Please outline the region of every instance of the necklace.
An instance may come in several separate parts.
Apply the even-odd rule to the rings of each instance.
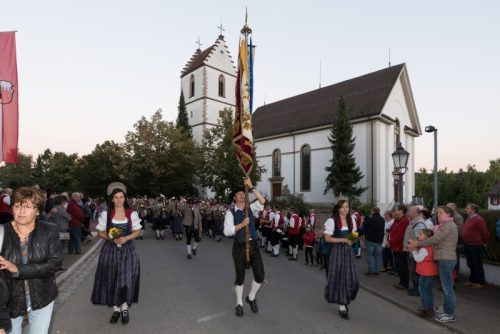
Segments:
[[[15,231],[18,235],[21,240],[26,240],[31,233],[33,231],[34,227],[33,228],[29,227],[31,229],[26,233],[21,232],[21,231],[18,224],[14,220],[14,222],[13,226]]]

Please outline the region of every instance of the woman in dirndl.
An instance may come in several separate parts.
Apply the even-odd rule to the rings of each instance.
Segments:
[[[330,250],[327,280],[325,291],[325,298],[330,303],[335,303],[339,305],[339,315],[344,319],[349,320],[349,314],[348,306],[355,298],[359,289],[359,284],[356,266],[355,254],[351,246],[352,242],[348,237],[349,234],[357,230],[356,225],[349,213],[349,204],[347,200],[342,199],[334,206],[333,213],[333,217],[328,219],[325,223],[324,230],[325,241],[332,245]]]
[[[105,240],[100,252],[91,299],[92,304],[108,305],[113,307],[113,313],[110,319],[110,323],[117,323],[120,318],[123,324],[127,324],[129,320],[129,312],[128,308],[133,302],[138,302],[140,275],[140,264],[133,240],[139,236],[141,228],[139,215],[130,209],[126,200],[126,187],[117,181],[108,185],[108,193],[110,201],[108,205],[108,211],[103,211],[99,217],[97,227],[99,237]]]

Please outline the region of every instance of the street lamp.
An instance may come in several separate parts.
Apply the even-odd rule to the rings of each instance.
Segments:
[[[410,154],[402,146],[400,142],[396,150],[396,151],[392,153],[392,157],[394,162],[395,173],[399,175],[399,204],[404,204],[403,197],[403,176],[406,172],[408,168],[407,169],[408,159]]]
[[[428,133],[434,133],[434,206],[433,204],[434,210],[434,221],[436,225],[438,221],[437,218],[438,194],[438,172],[437,151],[437,133],[438,129],[431,125],[425,127],[425,131]]]

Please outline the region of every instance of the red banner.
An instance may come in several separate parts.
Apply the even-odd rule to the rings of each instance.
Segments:
[[[0,136],[2,141],[0,149],[0,161],[4,161],[7,163],[17,163],[18,159],[18,79],[17,70],[16,51],[15,32],[0,32],[0,107],[1,119]]]

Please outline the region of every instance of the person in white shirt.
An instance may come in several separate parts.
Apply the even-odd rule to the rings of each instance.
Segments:
[[[234,207],[228,210],[225,215],[224,226],[224,235],[229,236],[235,236],[232,251],[232,255],[235,267],[236,276],[235,281],[236,303],[235,314],[239,317],[243,316],[243,285],[245,277],[245,269],[251,266],[254,276],[250,292],[245,300],[250,306],[252,312],[257,313],[258,309],[256,295],[264,279],[264,267],[259,248],[254,220],[254,217],[258,217],[258,213],[262,210],[265,203],[265,199],[262,195],[252,184],[250,178],[244,178],[244,185],[254,194],[257,200],[250,205],[247,218],[245,216],[246,196],[244,188],[238,188],[233,190],[231,194],[231,198],[234,202]],[[248,240],[246,240],[244,227],[248,228]],[[247,260],[247,251],[250,251],[249,262]]]

